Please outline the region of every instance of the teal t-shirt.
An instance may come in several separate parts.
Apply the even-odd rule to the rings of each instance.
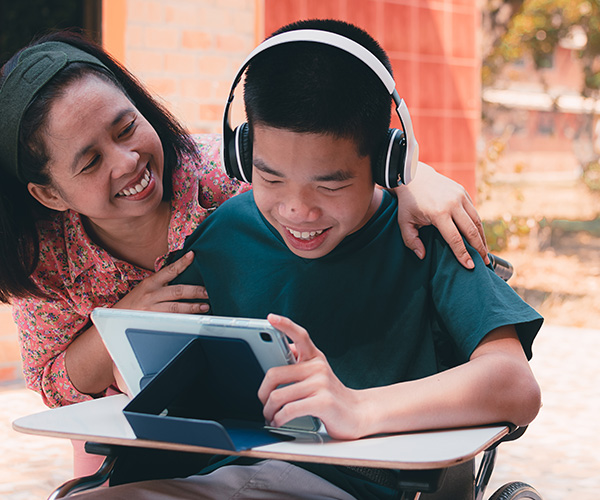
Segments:
[[[485,264],[473,249],[469,250],[476,264],[474,270],[467,270],[460,265],[435,228],[428,227],[421,230],[420,235],[426,249],[426,258],[421,261],[404,244],[397,224],[397,200],[386,191],[377,213],[359,230],[348,236],[328,255],[315,259],[300,258],[290,251],[279,234],[258,211],[251,191],[230,199],[214,212],[187,240],[181,253],[194,249],[195,260],[174,282],[206,285],[214,315],[264,318],[271,312],[286,316],[307,329],[314,343],[327,357],[335,373],[346,386],[357,389],[385,385],[426,377],[450,366],[466,362],[485,335],[497,327],[514,324],[526,354],[530,359],[532,343],[543,319]],[[318,473],[336,482],[324,469]],[[360,496],[358,490],[349,492]]]

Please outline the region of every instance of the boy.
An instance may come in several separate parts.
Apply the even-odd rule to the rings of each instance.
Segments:
[[[540,390],[527,364],[532,342],[543,320],[530,308],[472,251],[476,269],[468,270],[461,267],[436,231],[428,228],[420,232],[427,251],[422,262],[405,246],[396,223],[397,204],[391,194],[374,186],[372,171],[390,123],[390,97],[371,70],[353,55],[322,43],[296,42],[273,47],[254,57],[247,69],[244,93],[251,153],[253,192],[240,195],[222,205],[187,241],[185,250],[193,249],[196,259],[176,282],[206,284],[214,315],[268,317],[271,324],[291,337],[299,363],[270,370],[259,391],[267,423],[277,427],[301,415],[319,416],[333,438],[354,439],[374,434],[481,424],[504,421],[526,426],[536,415],[540,406]],[[278,498],[284,488],[286,498],[387,498],[392,493],[357,478],[343,468],[298,463],[304,471],[313,471],[313,483],[305,478],[289,483],[272,476],[255,498]],[[357,28],[337,21],[306,21],[282,28],[280,32],[308,29],[336,32],[363,45],[390,69],[388,58],[373,39]],[[202,478],[187,479],[195,483],[194,495],[208,494]],[[322,478],[340,490],[326,495],[320,492]],[[286,478],[298,477],[287,469]]]

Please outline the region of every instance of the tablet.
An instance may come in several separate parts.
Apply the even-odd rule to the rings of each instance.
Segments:
[[[291,350],[286,336],[265,320],[258,319],[141,311],[110,308],[95,308],[90,316],[131,395],[134,399],[156,375],[193,343],[207,345],[219,346],[214,355],[222,365],[219,377],[231,364],[236,364],[237,372],[241,366],[257,366],[259,371],[247,376],[255,380],[254,385],[259,384],[267,371],[272,367],[295,363],[295,358]],[[284,427],[306,430],[318,430],[320,423],[318,419],[309,416],[296,419]],[[243,373],[235,375],[242,386],[245,382]],[[240,350],[240,343],[245,346]]]
[[[131,396],[136,396],[149,380],[194,339],[200,337],[216,337],[242,340],[247,343],[265,374],[271,367],[294,363],[295,359],[290,349],[286,336],[270,325],[267,320],[141,311],[109,308],[96,308],[90,316],[114,362],[121,374]]]

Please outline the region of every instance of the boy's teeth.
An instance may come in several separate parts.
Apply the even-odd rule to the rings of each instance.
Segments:
[[[318,235],[319,235],[324,231],[322,230],[315,231],[305,232],[307,231],[303,232],[292,230],[294,229],[287,228],[291,235],[295,237],[295,238],[307,240],[313,238]]]
[[[150,174],[147,168],[144,176],[140,183],[135,186],[131,188],[127,188],[118,193],[119,196],[127,196],[136,194],[144,190],[148,186],[150,178]]]

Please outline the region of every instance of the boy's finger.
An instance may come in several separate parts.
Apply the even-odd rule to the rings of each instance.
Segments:
[[[266,317],[270,324],[288,336],[296,346],[297,358],[300,361],[305,361],[316,357],[320,352],[313,343],[308,333],[305,329],[298,325],[288,318],[271,313]]]

